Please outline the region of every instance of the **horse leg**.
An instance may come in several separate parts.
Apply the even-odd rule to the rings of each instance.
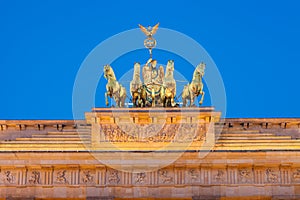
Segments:
[[[113,93],[112,98],[113,96],[114,102],[115,100],[116,107],[120,107],[121,102],[120,104],[121,100],[120,93]]]
[[[161,91],[159,98],[163,107],[166,107],[166,98],[165,93],[164,95]]]
[[[122,97],[121,106],[121,107],[125,107],[125,101],[126,97]]]
[[[109,93],[105,92],[105,103],[107,107],[109,105],[108,98],[108,94]]]
[[[194,107],[195,106],[194,101],[195,97],[191,92],[190,97],[190,107]]]
[[[164,97],[163,101],[162,99],[163,107],[167,107],[168,105],[167,104],[168,100],[167,97]]]
[[[176,105],[174,101],[174,96],[172,94],[171,99],[171,107],[174,107]]]
[[[151,93],[152,99],[152,107],[155,107],[155,92],[153,87],[152,89],[152,95]]]
[[[187,104],[186,100],[187,102],[186,98],[182,98],[183,103],[182,106],[185,107],[186,107],[186,102]]]
[[[117,96],[118,100],[118,107],[121,108],[122,106],[122,96],[120,96],[121,93],[120,92],[118,97]]]
[[[118,98],[118,105],[121,109],[123,106],[123,98],[124,97],[120,96]]]
[[[117,95],[113,95],[113,98],[115,102],[117,108],[118,106],[119,108],[119,99],[115,96]]]
[[[172,98],[170,97],[168,97],[167,102],[167,107],[172,107]]]
[[[120,108],[124,107],[125,103],[124,93],[123,92],[119,94],[121,96],[118,97],[119,101],[119,106]]]
[[[141,107],[146,107],[146,102],[144,98],[141,98]]]
[[[132,91],[131,96],[132,94],[132,101],[133,107],[136,107],[135,100],[135,95]]]
[[[141,98],[140,93],[137,98],[137,107],[142,107],[143,105],[141,103]]]
[[[118,107],[121,108],[122,106],[122,99],[120,97],[118,100]]]
[[[134,107],[139,107],[139,97],[137,96],[135,96],[133,100],[133,103]]]
[[[193,96],[194,95],[190,94],[190,100],[189,98],[190,102],[189,107],[192,107],[193,103],[194,103]]]
[[[199,103],[201,105],[202,105],[204,98],[205,92],[203,91],[201,91],[200,95],[201,93],[201,99]]]
[[[125,107],[126,94],[126,90],[123,86],[122,88],[122,94],[121,92],[122,95],[120,97],[121,102],[120,103],[120,107]]]

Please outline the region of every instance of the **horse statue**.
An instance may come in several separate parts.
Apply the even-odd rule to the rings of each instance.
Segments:
[[[200,106],[203,102],[203,101],[205,93],[203,90],[203,87],[202,78],[204,75],[204,71],[206,66],[205,63],[201,62],[196,68],[193,74],[193,78],[191,82],[185,86],[182,92],[182,95],[183,107],[186,107],[187,105],[187,100],[191,101],[189,106],[195,106],[194,101],[195,97],[197,97],[201,94],[201,98],[199,102]]]
[[[160,95],[161,101],[163,105],[163,107],[175,107],[176,105],[175,101],[174,100],[175,97],[174,94],[170,88],[163,86],[162,86],[160,91]]]
[[[130,83],[130,90],[132,97],[133,108],[134,107],[144,107],[149,104],[147,100],[147,94],[146,87],[142,82],[140,78],[140,65],[139,63],[135,63],[134,65],[134,69],[133,78],[131,82]]]
[[[104,76],[107,80],[108,81],[106,85],[105,99],[106,105],[107,107],[109,104],[108,99],[108,95],[111,99],[112,97],[116,103],[116,106],[119,107],[124,107],[125,103],[126,95],[126,90],[116,79],[115,73],[110,65],[105,65],[104,68]]]
[[[131,80],[130,85],[130,91],[131,93],[135,91],[142,86],[142,82],[140,78],[140,62],[139,64],[138,62],[134,64],[134,69],[132,82]]]
[[[176,105],[174,101],[174,99],[176,95],[176,81],[175,81],[173,73],[174,73],[174,62],[173,60],[169,60],[166,67],[166,71],[163,83],[163,88],[162,86],[160,96],[164,107],[173,107]]]
[[[132,92],[132,99],[133,107],[146,107],[151,106],[151,103],[148,101],[147,88],[145,84],[142,84],[138,89]]]

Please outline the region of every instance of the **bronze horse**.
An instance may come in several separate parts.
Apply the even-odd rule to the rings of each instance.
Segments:
[[[105,65],[104,68],[104,76],[107,80],[105,98],[106,106],[108,106],[109,105],[108,98],[109,97],[114,99],[117,107],[124,107],[125,105],[126,94],[126,90],[116,79],[116,77],[112,68],[110,65]]]
[[[176,106],[174,99],[176,95],[176,82],[174,78],[174,62],[173,60],[169,60],[166,67],[166,71],[164,79],[162,89],[161,87],[160,95],[161,101],[164,107],[172,107]]]
[[[147,93],[146,89],[147,91],[146,85],[142,84],[144,85],[142,85],[136,90],[132,92],[132,99],[133,107],[144,107],[149,106],[149,103],[147,97]]]
[[[194,72],[192,82],[185,86],[183,90],[182,95],[183,107],[187,106],[187,102],[188,100],[190,101],[190,105],[188,106],[195,106],[194,101],[195,97],[197,97],[201,94],[201,98],[199,102],[200,106],[203,102],[203,101],[205,93],[203,90],[203,87],[202,78],[204,75],[205,65],[206,67],[205,63],[201,62],[196,68]]]

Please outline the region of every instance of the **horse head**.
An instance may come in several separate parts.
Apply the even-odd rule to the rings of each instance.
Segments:
[[[140,63],[136,62],[134,65],[134,71],[133,80],[137,80],[137,81],[141,82],[140,79]]]
[[[201,80],[201,79],[204,75],[205,65],[206,67],[205,63],[201,62],[196,68],[193,75],[193,81],[197,81]]]
[[[116,80],[116,78],[114,72],[112,68],[109,64],[108,64],[104,66],[104,71],[103,69],[104,73],[104,77],[107,79],[111,79]]]
[[[204,62],[201,62],[201,63],[197,65],[196,69],[202,78],[204,75],[204,73],[206,65]]]
[[[174,68],[174,61],[173,60],[169,60],[167,63],[166,69],[166,73],[165,77],[168,77],[173,76]]]

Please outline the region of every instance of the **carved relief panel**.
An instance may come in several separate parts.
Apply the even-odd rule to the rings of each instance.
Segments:
[[[96,173],[95,170],[91,169],[82,169],[80,172],[80,183],[83,184],[95,184],[96,180],[95,181],[96,177],[96,175],[95,177]]]
[[[296,183],[300,183],[300,168],[294,168],[296,169],[292,169],[292,182]]]
[[[69,184],[70,182],[70,172],[67,171],[67,169],[56,169],[55,168],[53,177],[54,181],[53,179],[54,184]]]
[[[29,169],[27,172],[27,183],[30,185],[37,185],[42,184],[42,175],[41,170],[37,169]]]
[[[138,173],[134,173],[133,176],[133,184],[139,185],[143,185],[148,184],[148,177],[149,175],[145,172],[142,172]]]
[[[238,169],[238,183],[242,184],[246,184],[253,183],[253,172],[252,168],[240,168],[242,169]]]
[[[173,170],[167,169],[160,169],[158,172],[159,184],[173,184],[174,182],[174,174]]]
[[[200,182],[200,172],[199,168],[189,168],[191,169],[187,169],[186,172],[186,183],[193,184],[199,184]]]
[[[108,169],[106,173],[106,184],[111,185],[115,185],[120,184],[121,176],[121,172],[117,170],[113,169]]]
[[[5,185],[12,185],[17,184],[17,171],[13,169],[2,169],[1,172],[1,178],[0,183],[4,184]]]
[[[227,175],[226,173],[226,169],[225,169],[219,168],[221,169],[216,169],[212,170],[212,183],[215,184],[222,184],[226,183],[226,179]]]
[[[265,183],[280,183],[280,172],[278,168],[267,168],[265,171]]]
[[[172,124],[142,124],[122,123],[117,124],[100,124],[100,134],[103,135],[104,141],[109,142],[169,142],[173,141],[180,142],[185,142],[198,141],[203,140],[205,133],[205,125],[203,124],[192,123]]]

